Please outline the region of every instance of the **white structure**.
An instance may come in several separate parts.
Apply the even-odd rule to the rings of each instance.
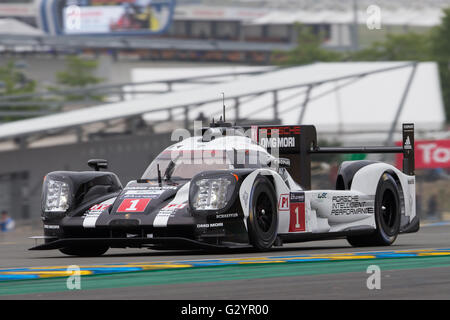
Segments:
[[[414,122],[418,132],[425,131],[441,130],[445,121],[445,116],[436,63],[386,62],[349,63],[319,63],[303,66],[279,69],[261,74],[209,84],[199,84],[195,87],[181,87],[172,92],[142,96],[138,99],[101,105],[94,107],[0,125],[0,139],[4,140],[16,137],[55,132],[75,128],[94,123],[105,123],[112,120],[143,118],[148,124],[159,125],[168,130],[174,122],[179,126],[190,124],[202,113],[208,118],[218,118],[222,113],[222,91],[226,97],[227,121],[235,121],[239,123],[257,121],[269,122],[278,119],[284,124],[314,124],[317,128],[319,135],[327,133],[332,137],[344,139],[351,135],[352,142],[362,139],[366,142],[378,143],[387,139],[391,127],[399,131],[403,122]],[[375,136],[364,136],[360,133],[373,133]],[[184,70],[180,70],[179,78],[183,77]]]
[[[9,18],[4,18],[6,19],[0,19],[0,35],[21,35],[32,36],[43,35],[44,33],[39,29],[33,27],[25,23],[18,20]]]

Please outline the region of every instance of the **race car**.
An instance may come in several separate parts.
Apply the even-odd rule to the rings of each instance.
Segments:
[[[352,246],[387,246],[392,244],[400,233],[416,232],[419,228],[419,219],[415,211],[414,124],[403,124],[403,145],[392,147],[318,147],[315,127],[311,125],[292,125],[239,127],[220,121],[202,129],[201,134],[182,140],[165,149],[153,160],[140,178],[129,182],[123,187],[118,177],[113,173],[99,170],[107,168],[107,160],[93,159],[87,163],[95,170],[86,172],[56,171],[47,174],[43,182],[42,215],[45,242],[30,250],[58,249],[66,255],[97,256],[112,248],[188,249],[195,248],[214,249],[252,247],[258,250],[266,250],[284,243],[326,239],[346,238]],[[335,190],[311,190],[311,157],[321,153],[402,153],[404,161],[402,170],[383,162],[363,160],[342,162],[338,170]]]

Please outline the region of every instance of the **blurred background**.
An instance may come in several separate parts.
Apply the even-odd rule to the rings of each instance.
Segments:
[[[0,0],[0,210],[4,221],[12,218],[19,225],[40,226],[41,186],[45,173],[58,170],[88,170],[87,159],[108,158],[110,170],[117,173],[123,184],[140,176],[153,158],[171,143],[171,132],[178,127],[192,129],[194,120],[200,120],[207,126],[213,117],[218,119],[222,111],[222,91],[225,95],[227,120],[239,124],[314,124],[318,129],[319,144],[324,146],[393,145],[401,141],[401,123],[415,122],[417,209],[424,223],[450,220],[450,0],[176,0]],[[339,163],[345,160],[373,159],[389,162],[401,168],[401,159],[391,155],[314,156],[313,188],[334,188]]]

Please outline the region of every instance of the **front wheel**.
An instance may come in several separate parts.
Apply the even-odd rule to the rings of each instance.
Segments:
[[[401,213],[399,192],[397,184],[391,174],[385,172],[380,179],[378,185],[375,198],[375,212],[376,230],[373,234],[361,236],[351,236],[347,237],[348,242],[353,246],[389,246],[395,241],[398,235],[400,227],[400,219]]]
[[[109,248],[110,247],[104,246],[96,246],[92,247],[67,247],[59,249],[60,251],[61,252],[67,255],[75,256],[88,257],[93,257],[100,256],[107,252]]]
[[[248,229],[250,242],[257,250],[266,250],[270,248],[276,240],[278,224],[277,202],[276,201],[275,190],[269,179],[263,176],[258,176],[255,181],[253,186],[251,204],[248,222]]]

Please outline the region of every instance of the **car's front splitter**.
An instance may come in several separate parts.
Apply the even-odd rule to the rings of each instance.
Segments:
[[[209,249],[240,248],[251,247],[247,244],[225,242],[217,244],[213,244],[186,238],[178,237],[165,237],[143,238],[131,237],[133,238],[66,238],[53,241],[30,248],[29,250],[51,250],[74,246],[106,246],[115,248],[138,247],[152,247],[152,245],[158,245],[169,248],[190,249]]]

